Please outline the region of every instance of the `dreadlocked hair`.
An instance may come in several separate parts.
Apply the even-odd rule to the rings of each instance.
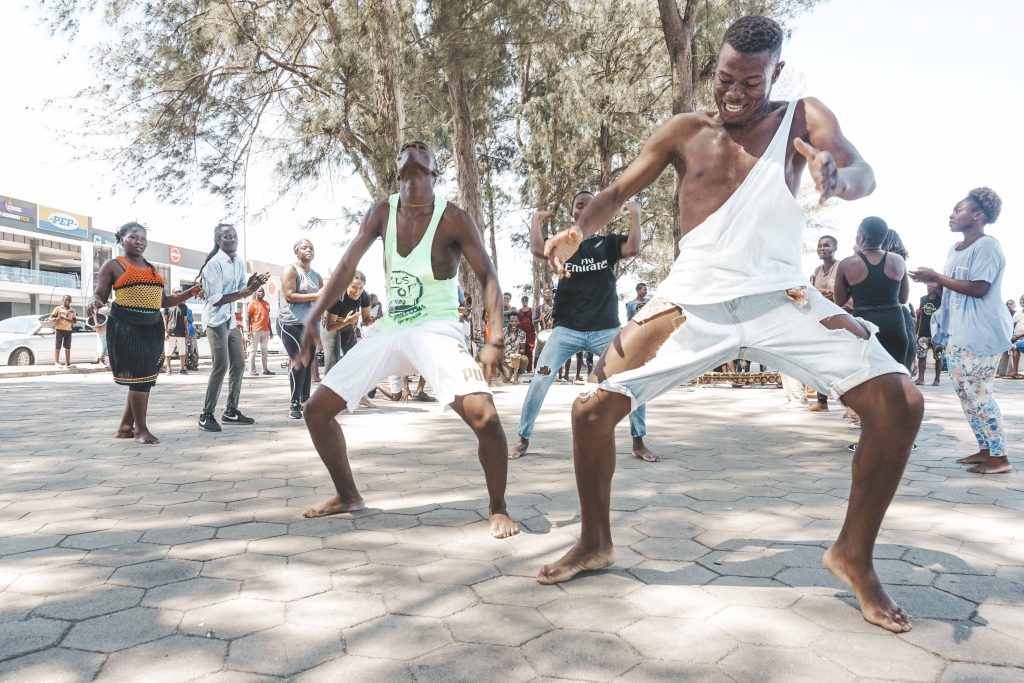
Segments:
[[[970,191],[967,196],[984,214],[987,224],[995,223],[1001,212],[1002,200],[993,190],[987,187],[979,187]]]
[[[219,223],[214,230],[214,246],[208,254],[195,279],[193,284],[200,284],[202,273],[208,263],[220,250],[219,245],[217,241],[222,231],[226,228],[233,228],[234,226],[229,223]]]
[[[784,34],[779,24],[770,18],[761,16],[744,16],[734,22],[726,31],[723,42],[730,45],[738,52],[748,54],[769,51],[774,60],[778,61],[781,51]]]

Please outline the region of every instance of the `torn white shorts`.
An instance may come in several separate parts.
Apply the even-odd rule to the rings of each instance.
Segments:
[[[795,290],[771,292],[743,297],[715,304],[689,305],[656,299],[645,306],[632,321],[641,324],[669,308],[677,306],[683,311],[673,320],[676,328],[650,361],[638,368],[616,374],[600,384],[601,389],[626,395],[630,398],[632,409],[728,361],[739,359],[756,362],[797,379],[835,397],[877,376],[894,373],[909,375],[905,367],[890,356],[875,337],[876,327],[870,322],[857,319],[870,333],[868,339],[862,339],[846,329],[828,329],[820,321],[847,313],[812,288]]]
[[[364,339],[344,355],[321,381],[321,386],[329,389],[345,400],[347,410],[351,413],[357,409],[361,397],[390,375],[402,376],[418,373],[425,377],[436,393],[439,403],[447,409],[456,397],[476,393],[492,394],[479,366],[467,350],[459,323],[444,321],[426,321],[392,330],[384,330],[377,324],[364,329]]]

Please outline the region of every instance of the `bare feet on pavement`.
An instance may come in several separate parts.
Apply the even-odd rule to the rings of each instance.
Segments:
[[[978,462],[971,467],[967,468],[966,472],[982,474],[997,474],[1008,473],[1012,471],[1012,467],[1009,462],[1007,457],[1002,457],[988,456],[983,460]]]
[[[509,450],[508,459],[512,460],[517,459],[523,456],[527,453],[529,445],[529,440],[522,437],[520,437],[519,441],[513,448]]]
[[[142,444],[155,444],[159,443],[159,439],[148,430],[144,430],[133,434],[135,441]]]
[[[990,453],[987,451],[981,451],[956,460],[957,464],[977,464],[985,462],[990,457]]]
[[[816,403],[805,409],[808,412],[829,412],[829,408],[827,404]]]
[[[315,508],[311,508],[303,513],[303,517],[308,518],[314,518],[350,512],[356,512],[365,509],[365,502],[360,498],[350,503],[345,503],[341,501],[340,496],[335,495],[325,503]]]
[[[660,457],[655,454],[644,444],[642,440],[634,439],[632,450],[632,454],[633,456],[646,462],[660,462]]]
[[[506,512],[489,513],[490,532],[492,536],[497,539],[504,539],[519,533],[519,529],[517,524],[513,522]]]
[[[549,585],[570,580],[580,572],[599,569],[610,566],[614,560],[614,552],[610,544],[607,548],[591,549],[585,548],[578,543],[556,562],[543,566],[538,575],[537,579],[539,583]]]
[[[121,425],[118,429],[115,435],[116,438],[123,439],[129,439],[134,438],[134,430],[133,426],[127,426]]]
[[[912,627],[909,615],[888,596],[872,566],[857,568],[847,562],[835,545],[826,551],[823,557],[823,563],[826,569],[853,592],[859,602],[862,614],[865,620],[889,631],[899,633],[910,631]]]

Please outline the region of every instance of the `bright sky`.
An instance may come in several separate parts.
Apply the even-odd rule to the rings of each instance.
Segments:
[[[951,208],[970,188],[988,184],[1004,199],[1003,215],[989,231],[1001,241],[1008,262],[1002,298],[1018,298],[1024,291],[1022,216],[1019,188],[1024,187],[1022,136],[1014,132],[997,137],[996,129],[1014,123],[1024,108],[1024,62],[1015,51],[1024,8],[1007,0],[973,0],[967,8],[960,0],[832,0],[800,19],[782,51],[787,64],[780,94],[812,94],[835,111],[846,133],[875,170],[879,189],[870,197],[850,204],[837,201],[828,209],[840,241],[840,255],[849,255],[857,223],[866,215],[879,215],[899,231],[910,252],[910,267],[925,265],[940,269],[954,237],[946,226]],[[212,244],[212,226],[226,217],[247,227],[247,256],[283,264],[292,259],[291,247],[309,216],[338,217],[341,205],[359,209],[369,200],[358,180],[335,179],[302,197],[278,201],[261,219],[226,214],[220,202],[198,193],[181,206],[166,205],[146,196],[133,201],[132,191],[110,192],[113,179],[110,163],[74,161],[75,152],[62,142],[58,131],[80,125],[74,114],[44,105],[45,99],[67,97],[93,78],[82,56],[59,62],[67,42],[38,26],[36,9],[12,8],[5,2],[4,41],[0,42],[0,63],[27,67],[4,69],[5,96],[0,101],[0,116],[5,134],[0,193],[93,216],[96,227],[111,229],[129,220],[140,220],[152,227],[152,239],[205,250]],[[499,271],[503,287],[514,290],[530,279],[528,262],[505,242],[499,249]],[[336,225],[309,233],[319,250],[315,267],[323,273],[331,269],[341,254],[342,228]],[[249,212],[262,208],[273,195],[271,181],[259,170],[250,174]],[[382,289],[381,251],[378,245],[363,262],[372,291]],[[924,293],[915,285],[912,300]]]

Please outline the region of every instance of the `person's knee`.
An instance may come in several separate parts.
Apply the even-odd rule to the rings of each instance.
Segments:
[[[629,413],[630,402],[626,396],[598,389],[580,396],[574,401],[572,409],[572,419],[574,431],[578,429],[589,430],[605,427],[609,424],[614,425]]]
[[[466,400],[464,404],[465,420],[467,424],[474,432],[479,433],[501,431],[501,423],[496,408],[491,400]]]
[[[339,398],[340,403],[340,407],[334,402],[325,400],[324,395],[319,391],[314,393],[306,403],[303,409],[303,417],[306,424],[314,428],[325,424],[334,419],[346,406],[345,402]]]

